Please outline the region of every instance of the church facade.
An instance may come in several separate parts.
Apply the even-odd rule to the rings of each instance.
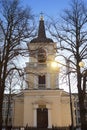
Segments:
[[[13,122],[13,126],[25,126],[27,125],[33,127],[52,128],[52,126],[60,127],[64,127],[72,125],[71,124],[70,104],[70,98],[68,93],[61,89],[59,89],[59,69],[57,65],[54,69],[52,66],[52,60],[53,62],[56,56],[56,49],[55,49],[57,45],[52,39],[46,37],[44,22],[42,15],[40,18],[39,25],[38,34],[37,38],[34,39],[29,42],[31,43],[28,44],[30,56],[29,58],[29,62],[27,63],[26,64],[25,70],[26,74],[26,78],[28,85],[28,89],[23,90],[20,94],[15,97],[14,102],[14,111]]]

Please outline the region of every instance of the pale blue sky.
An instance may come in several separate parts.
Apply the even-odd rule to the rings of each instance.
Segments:
[[[71,1],[72,0],[21,0],[22,2],[21,1],[22,5],[27,6],[28,6],[32,9],[32,13],[36,15],[38,17],[39,17],[41,12],[43,12],[44,16],[46,16],[55,17],[56,19],[56,16],[61,15],[59,14],[63,13],[63,10],[69,7],[69,5]],[[85,2],[85,4],[87,4],[87,0],[81,0]]]
[[[44,14],[44,15],[53,16],[57,16],[55,15],[62,13],[60,12],[64,10],[63,9],[67,8],[70,2],[70,0],[22,0],[22,4],[25,6],[30,6],[32,10],[32,11],[35,15],[39,16],[42,11]]]

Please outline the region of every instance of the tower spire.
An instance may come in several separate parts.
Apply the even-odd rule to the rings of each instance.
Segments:
[[[46,37],[45,27],[44,23],[44,19],[42,11],[40,14],[39,26],[38,31],[38,36],[32,40],[31,39],[31,43],[39,43],[43,42],[44,43],[48,43],[53,42],[53,40],[49,38]]]
[[[38,38],[42,39],[40,38],[46,38],[45,28],[44,23],[43,17],[43,13],[41,12],[39,24],[38,34]]]

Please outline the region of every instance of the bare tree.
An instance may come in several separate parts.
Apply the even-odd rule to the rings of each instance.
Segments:
[[[48,27],[50,32],[52,36],[58,40],[58,48],[56,49],[62,50],[61,53],[66,56],[66,57],[73,66],[76,71],[76,73],[74,71],[74,74],[76,74],[77,83],[78,94],[79,100],[80,113],[81,121],[81,130],[83,130],[87,129],[87,121],[85,115],[87,110],[85,110],[84,103],[85,98],[86,94],[86,85],[87,69],[86,69],[84,74],[83,74],[79,65],[80,62],[82,61],[86,62],[87,60],[87,8],[82,0],[72,0],[69,9],[64,10],[64,13],[62,17],[61,24],[56,19],[56,22],[52,21],[51,22]],[[67,58],[70,57],[69,59]]]
[[[2,127],[2,110],[3,96],[6,85],[6,80],[8,76],[12,70],[17,70],[20,76],[21,75],[23,74],[21,69],[18,68],[17,62],[19,55],[22,56],[27,56],[28,52],[26,44],[26,41],[30,39],[33,35],[34,27],[34,17],[31,12],[31,9],[29,8],[24,8],[20,5],[19,0],[1,0],[0,3],[0,130]]]
[[[11,123],[13,122],[11,122],[12,118],[10,114],[12,114],[10,112],[12,103],[13,97],[23,89],[25,89],[25,86],[23,85],[24,79],[24,75],[21,77],[19,77],[18,72],[16,70],[12,70],[14,71],[11,71],[6,80],[6,84],[5,91],[7,99],[7,103],[8,101],[7,106],[6,111],[7,109],[6,114],[5,125],[6,129],[9,125],[13,125]],[[11,119],[10,121],[9,123],[9,119]]]

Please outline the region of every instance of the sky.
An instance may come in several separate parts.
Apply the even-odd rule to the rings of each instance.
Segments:
[[[64,9],[68,8],[71,1],[72,0],[21,0],[23,5],[25,6],[29,6],[32,10],[33,13],[38,17],[39,17],[41,12],[43,12],[44,16],[47,16],[54,17],[52,16],[56,17],[56,15],[60,15],[63,11]],[[83,0],[85,3],[86,5],[87,1],[87,0]]]
[[[33,14],[34,13],[38,18],[40,14],[42,11],[44,15],[47,15],[53,17],[51,16],[56,16],[56,15],[61,13],[63,10],[63,9],[67,8],[70,2],[70,0],[22,0],[22,4],[25,6],[29,6],[32,10]]]

